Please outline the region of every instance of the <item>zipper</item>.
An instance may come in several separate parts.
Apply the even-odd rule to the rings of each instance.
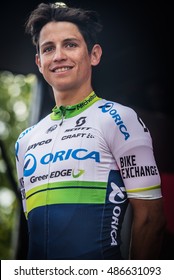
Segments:
[[[60,127],[62,125],[65,118],[66,112],[66,107],[62,106],[60,106],[60,109],[59,107],[61,114],[61,121],[59,125]]]
[[[65,116],[62,115],[61,121],[59,125],[60,127],[62,125],[64,120]]]

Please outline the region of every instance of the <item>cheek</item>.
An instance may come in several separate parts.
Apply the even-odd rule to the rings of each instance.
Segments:
[[[47,72],[47,71],[49,68],[49,63],[43,59],[44,60],[40,60],[40,67],[39,65],[40,68],[39,69],[41,73]]]
[[[78,63],[83,64],[88,64],[86,65],[90,64],[90,57],[86,49],[85,50],[83,49],[84,50],[77,53],[76,54],[74,58],[77,62],[78,60]]]
[[[86,68],[86,72],[91,66],[91,62],[90,59],[88,55],[85,55],[81,56],[81,58],[79,60],[80,67],[84,69],[85,70]]]

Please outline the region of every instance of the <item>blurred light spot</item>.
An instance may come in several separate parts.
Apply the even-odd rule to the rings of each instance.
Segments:
[[[2,135],[6,133],[6,128],[7,130],[5,123],[1,121],[0,122],[0,135]]]
[[[12,191],[4,187],[5,188],[0,189],[0,206],[6,208],[6,207],[10,207],[13,202],[14,202],[15,198],[15,196]]]
[[[0,173],[5,173],[6,171],[6,166],[3,160],[0,160]]]
[[[19,96],[20,92],[21,92],[19,84],[13,83],[15,84],[13,84],[8,87],[8,91],[11,96],[16,96],[14,97]]]
[[[13,110],[16,115],[17,120],[22,121],[26,120],[26,119],[28,116],[28,112],[26,104],[22,101],[18,101],[16,102],[15,102],[13,106]]]

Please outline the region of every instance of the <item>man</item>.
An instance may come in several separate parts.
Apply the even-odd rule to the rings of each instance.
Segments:
[[[67,7],[64,3],[47,4],[41,3],[31,14],[27,22],[26,30],[31,36],[37,50],[36,63],[44,78],[52,87],[56,105],[52,112],[38,123],[22,132],[16,143],[17,170],[23,199],[23,207],[28,221],[29,241],[28,259],[122,259],[120,248],[122,240],[120,234],[125,213],[128,203],[132,206],[133,212],[132,234],[130,248],[130,259],[155,259],[159,257],[161,239],[164,222],[159,172],[154,157],[150,133],[142,121],[132,109],[117,103],[99,98],[93,90],[91,79],[93,67],[99,65],[102,54],[102,49],[97,39],[97,34],[103,29],[96,12]]]

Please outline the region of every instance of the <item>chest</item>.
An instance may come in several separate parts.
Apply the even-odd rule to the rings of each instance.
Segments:
[[[61,121],[55,121],[36,129],[28,143],[25,155],[24,168],[24,180],[26,186],[30,184],[35,185],[45,183],[48,181],[61,180],[70,180],[79,178],[85,180],[102,180],[110,168],[112,163],[114,164],[114,159],[101,130],[95,120],[84,115],[80,116],[77,116],[73,118],[63,120],[63,124]]]

